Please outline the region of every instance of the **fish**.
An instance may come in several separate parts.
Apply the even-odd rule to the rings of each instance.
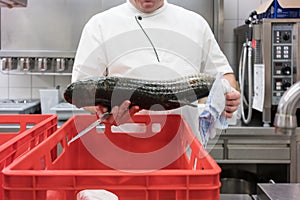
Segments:
[[[196,74],[168,80],[150,80],[134,78],[113,76],[103,77],[93,77],[76,81],[68,85],[64,91],[63,95],[66,102],[74,105],[79,108],[90,106],[104,106],[110,111],[112,107],[121,105],[126,100],[130,100],[131,104],[130,107],[135,106],[139,106],[140,109],[151,110],[172,110],[186,105],[195,106],[194,102],[204,97],[208,96],[210,90],[213,84],[215,77],[202,73]]]

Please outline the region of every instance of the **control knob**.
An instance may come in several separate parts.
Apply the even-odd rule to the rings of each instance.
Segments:
[[[291,87],[291,83],[288,81],[283,81],[282,86],[282,90],[286,91],[287,90]]]
[[[285,32],[282,37],[284,41],[289,41],[290,39],[290,34],[287,32]]]
[[[281,70],[282,74],[287,75],[291,75],[291,67],[287,66],[284,66],[284,68],[283,66]]]

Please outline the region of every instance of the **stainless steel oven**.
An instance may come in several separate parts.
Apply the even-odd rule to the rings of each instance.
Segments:
[[[236,40],[237,44],[237,54],[239,58],[239,67],[238,71],[240,71],[244,63],[246,67],[244,75],[241,79],[242,73],[237,74],[240,84],[244,89],[243,93],[248,103],[248,121],[246,116],[244,122],[249,123],[249,116],[253,107],[260,107],[260,111],[262,114],[261,119],[264,125],[267,126],[272,122],[279,101],[284,92],[293,84],[300,80],[300,19],[264,19],[252,24],[251,30],[249,25],[244,25],[235,29]],[[245,42],[250,35],[251,37],[250,46],[245,51]],[[252,32],[248,33],[250,29]]]

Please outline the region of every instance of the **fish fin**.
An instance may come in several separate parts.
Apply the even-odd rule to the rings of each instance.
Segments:
[[[197,105],[195,104],[190,103],[190,102],[179,100],[177,100],[171,99],[167,101],[174,103],[179,103],[181,105],[185,106],[185,105],[193,107],[197,107]]]

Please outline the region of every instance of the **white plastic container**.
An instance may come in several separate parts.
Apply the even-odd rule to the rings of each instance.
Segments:
[[[80,191],[77,195],[77,200],[118,200],[118,197],[114,194],[108,191],[104,190],[82,190],[84,191]]]
[[[60,94],[58,89],[42,89],[38,92],[40,92],[41,112],[43,114],[55,114],[55,111],[51,110],[51,108],[58,104],[59,104],[61,97],[60,99]]]
[[[86,111],[82,108],[78,108],[71,104],[66,102],[62,102],[58,104],[51,108],[51,112],[52,111],[57,114],[58,120],[67,120],[71,117],[76,114],[90,114],[90,113]]]

